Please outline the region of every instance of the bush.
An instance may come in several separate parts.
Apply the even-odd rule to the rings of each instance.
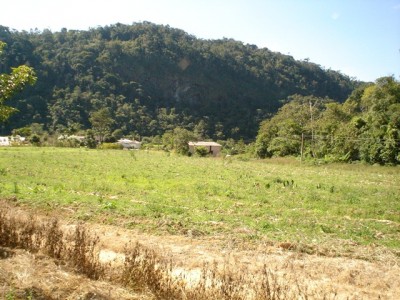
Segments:
[[[99,149],[108,150],[118,150],[123,148],[122,145],[115,143],[102,143],[99,147]]]
[[[41,141],[39,136],[35,134],[31,136],[29,140],[33,145],[38,146],[39,146]]]
[[[204,157],[208,155],[209,153],[208,149],[206,147],[200,146],[198,147],[196,147],[195,150],[195,154],[201,157]]]
[[[92,149],[96,148],[97,144],[94,134],[92,130],[87,130],[85,138],[84,143],[85,146]]]

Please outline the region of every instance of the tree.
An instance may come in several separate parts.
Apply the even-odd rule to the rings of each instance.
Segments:
[[[110,133],[111,126],[114,122],[114,121],[111,117],[110,111],[106,108],[103,108],[91,114],[90,121],[92,125],[92,128],[95,133],[98,137],[100,143],[102,143],[104,139],[105,135]]]
[[[375,83],[366,85],[355,90],[343,104],[332,102],[327,99],[299,96],[289,98],[289,102],[282,107],[274,117],[261,123],[255,146],[257,156],[262,158],[271,156],[298,155],[299,142],[298,137],[301,133],[303,138],[311,138],[311,142],[302,138],[302,144],[308,153],[312,153],[314,158],[323,158],[332,161],[351,161],[360,160],[373,164],[388,164],[393,165],[400,164],[400,84],[393,76],[378,78]]]
[[[293,95],[288,98],[286,104],[279,109],[278,113],[268,120],[262,122],[260,128],[255,145],[256,155],[261,158],[276,156],[299,155],[301,151],[302,135],[307,137],[312,142],[306,144],[307,152],[314,154],[314,137],[316,124],[321,115],[326,103],[330,101],[329,99],[321,98],[310,96]]]
[[[9,119],[12,114],[18,111],[17,109],[9,106],[5,105],[5,101],[11,98],[15,94],[20,91],[28,84],[32,85],[36,82],[36,78],[35,73],[33,69],[25,65],[22,65],[17,67],[11,68],[11,74],[0,74],[0,122],[4,122]],[[1,55],[6,44],[0,41],[0,55]]]
[[[189,154],[189,149],[188,142],[196,140],[196,134],[186,129],[180,127],[176,127],[173,131],[168,131],[164,134],[162,138],[164,146],[168,149],[173,149],[178,153],[184,155],[185,155]]]
[[[96,148],[97,144],[95,138],[93,130],[87,130],[86,135],[84,141],[85,146],[91,149],[92,149]]]
[[[304,61],[297,61],[289,56],[229,39],[215,41],[198,39],[180,30],[148,23],[136,23],[131,25],[119,24],[82,31],[62,29],[59,33],[50,31],[20,32],[0,26],[0,40],[7,40],[9,46],[4,54],[0,72],[5,74],[9,67],[26,64],[34,68],[40,79],[29,94],[18,95],[18,99],[10,99],[9,106],[17,108],[21,114],[21,118],[11,117],[2,130],[6,131],[26,126],[34,122],[43,124],[45,129],[52,131],[62,128],[70,128],[72,124],[80,124],[82,131],[90,128],[90,115],[103,107],[108,107],[115,122],[112,129],[121,128],[125,136],[132,133],[142,136],[161,135],[178,127],[193,130],[203,138],[226,139],[230,138],[250,140],[255,137],[260,121],[276,112],[281,105],[279,101],[293,94],[327,96],[340,102],[344,101],[357,83],[337,72],[323,70],[320,66]]]
[[[365,122],[364,129],[360,135],[361,140],[360,145],[360,157],[364,160],[370,163],[389,164],[400,164],[400,123],[399,119],[400,115],[400,83],[395,80],[393,76],[378,78],[375,84],[366,88],[361,98],[361,103],[364,111],[362,115]]]

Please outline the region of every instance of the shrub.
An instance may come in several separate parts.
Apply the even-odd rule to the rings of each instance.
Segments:
[[[92,149],[96,148],[97,144],[94,134],[95,133],[91,130],[87,130],[85,138],[84,143],[85,146]]]
[[[35,134],[31,136],[29,140],[33,145],[38,146],[39,146],[41,141],[40,142],[40,137],[37,135]]]
[[[195,150],[196,155],[201,156],[199,157],[204,157],[208,155],[209,153],[208,149],[206,147],[200,146],[198,147],[196,147]]]
[[[107,150],[113,150],[113,149],[115,150],[122,149],[122,145],[115,143],[102,143],[99,147],[100,149]]]

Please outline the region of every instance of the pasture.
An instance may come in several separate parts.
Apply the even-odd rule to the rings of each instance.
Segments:
[[[282,243],[301,252],[321,254],[331,256],[354,256],[373,260],[368,250],[365,254],[354,254],[356,247],[382,249],[399,257],[400,247],[400,167],[369,166],[358,164],[341,164],[317,165],[292,159],[251,160],[243,161],[234,157],[226,158],[212,158],[185,157],[163,152],[77,149],[62,148],[8,147],[0,149],[0,197],[40,211],[50,211],[71,219],[122,226],[157,235],[170,234],[197,237],[219,237],[240,241],[241,245],[254,245],[261,241],[276,244]]]

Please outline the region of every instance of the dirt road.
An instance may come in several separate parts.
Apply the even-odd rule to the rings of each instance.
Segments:
[[[168,261],[170,265],[169,276],[187,286],[194,286],[202,280],[202,272],[208,269],[218,270],[222,274],[233,274],[237,278],[257,280],[267,270],[274,282],[289,290],[289,294],[293,296],[297,293],[299,298],[319,299],[397,299],[400,294],[400,274],[399,257],[390,252],[370,246],[356,246],[353,257],[334,257],[307,254],[292,248],[290,243],[275,244],[267,241],[260,241],[249,246],[242,241],[220,236],[207,237],[194,235],[180,236],[167,235],[159,236],[145,234],[136,230],[130,230],[119,227],[88,223],[84,226],[90,234],[99,238],[97,246],[100,262],[117,270],[123,267],[127,249],[137,243],[157,254],[161,260]],[[93,280],[78,274],[66,264],[49,257],[40,252],[33,254],[21,249],[0,246],[0,298],[5,299],[156,299],[149,290],[136,291],[103,278],[99,280]],[[6,215],[28,220],[29,215],[35,214],[38,218],[45,220],[49,218],[27,208],[13,207],[8,205],[3,205]],[[77,225],[63,216],[60,223],[63,232],[73,232]],[[370,252],[371,260],[359,259],[355,257],[367,257]]]

